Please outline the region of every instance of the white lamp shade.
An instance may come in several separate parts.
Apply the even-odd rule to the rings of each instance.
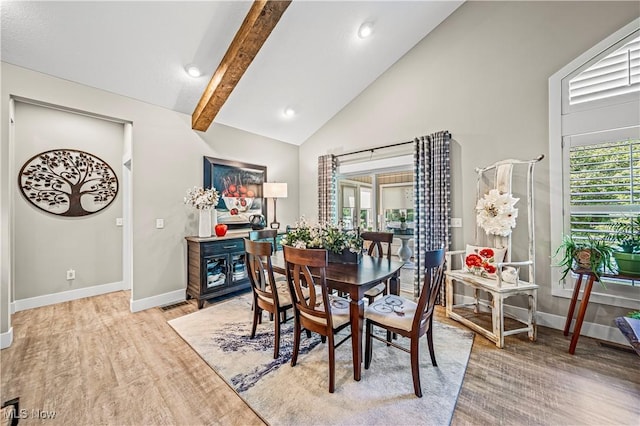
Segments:
[[[287,183],[263,183],[263,198],[287,198]]]

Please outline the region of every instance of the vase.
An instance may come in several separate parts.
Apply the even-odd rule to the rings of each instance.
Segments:
[[[407,228],[407,223],[405,222],[400,222],[400,229],[402,230],[406,230]]]
[[[199,209],[199,231],[198,236],[204,238],[211,237],[212,233],[212,217],[210,209]]]
[[[328,251],[328,263],[356,264],[360,263],[362,256],[361,252],[356,253],[352,252],[348,249],[343,249],[342,253],[335,253],[331,251]]]
[[[215,229],[215,227],[218,223],[217,216],[217,211],[218,210],[214,209],[212,211],[212,229]]]
[[[627,275],[640,275],[640,253],[627,253],[616,251],[613,254],[617,264],[619,273]]]

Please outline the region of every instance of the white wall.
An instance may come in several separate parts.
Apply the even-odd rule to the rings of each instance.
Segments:
[[[119,185],[118,195],[107,207],[91,215],[71,218],[47,213],[27,201],[17,185],[13,185],[14,203],[14,299],[19,300],[97,285],[122,282],[122,227],[116,226],[116,218],[122,217],[122,163],[124,128],[123,124],[22,102],[15,102],[14,139],[14,157],[17,174],[24,163],[41,152],[63,148],[85,151],[103,160],[112,168],[118,179]],[[66,280],[67,269],[75,269],[76,275],[75,280]]]
[[[191,131],[190,116],[117,95],[21,68],[3,62],[1,70],[2,91],[1,114],[2,144],[0,151],[0,178],[2,234],[0,238],[0,278],[0,333],[6,333],[10,329],[9,292],[12,284],[10,243],[11,239],[10,202],[6,198],[7,191],[12,191],[15,182],[14,175],[9,173],[9,168],[15,166],[8,142],[9,97],[12,95],[121,119],[132,122],[133,274],[132,301],[140,301],[160,295],[182,291],[186,286],[186,247],[184,236],[197,234],[197,223],[195,212],[182,203],[186,188],[202,184],[202,156],[209,156],[266,165],[269,179],[289,182],[289,198],[278,201],[278,217],[282,223],[293,223],[298,216],[298,147],[267,138],[215,124],[205,133]],[[165,229],[155,229],[155,218],[164,218]]]
[[[453,217],[462,217],[464,225],[474,223],[473,201],[475,197],[475,168],[505,158],[531,159],[548,152],[548,77],[596,43],[640,15],[638,2],[470,2],[463,5],[305,143],[300,148],[300,186],[309,189],[300,196],[300,213],[312,218],[316,217],[317,181],[316,160],[319,155],[344,152],[411,140],[415,137],[441,130],[449,130],[453,135],[452,158],[452,176]],[[569,301],[551,296],[550,270],[549,213],[549,164],[543,160],[536,169],[536,192],[537,280],[540,285],[538,310],[565,317]],[[626,311],[603,305],[589,305],[586,321],[610,325],[612,318]],[[456,248],[473,239],[473,226],[466,226],[461,230],[453,229]]]

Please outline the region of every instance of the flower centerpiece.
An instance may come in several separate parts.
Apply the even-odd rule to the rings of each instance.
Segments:
[[[476,219],[478,225],[484,229],[486,233],[505,237],[510,235],[516,224],[516,220],[518,212],[514,205],[520,200],[511,196],[511,194],[502,192],[496,189],[492,189],[481,199],[477,201],[476,210],[477,214]]]
[[[315,248],[328,250],[329,254],[329,261],[333,263],[359,263],[361,256],[363,244],[363,240],[357,230],[344,230],[341,224],[336,225],[327,223],[321,224],[310,224],[302,217],[286,235],[282,239],[282,244],[300,248],[310,249]]]
[[[199,237],[211,237],[212,233],[212,219],[211,210],[218,204],[219,198],[219,192],[213,187],[207,189],[193,186],[195,187],[187,189],[187,194],[184,198],[184,203],[196,208],[199,212]]]
[[[184,198],[184,203],[192,206],[199,210],[204,209],[210,209],[217,205],[219,201],[219,195],[218,191],[214,187],[206,189],[201,187],[195,187],[187,189],[187,194]]]

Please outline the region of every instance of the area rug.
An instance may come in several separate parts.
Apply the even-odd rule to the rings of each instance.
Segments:
[[[446,425],[450,423],[467,364],[473,340],[472,332],[434,321],[434,344],[438,367],[432,367],[425,337],[421,338],[420,357],[420,369],[423,398],[414,396],[409,354],[374,340],[372,362],[368,371],[363,368],[361,381],[354,382],[350,340],[336,350],[336,388],[333,394],[328,393],[328,348],[315,333],[309,340],[303,332],[297,366],[291,368],[290,361],[293,340],[291,319],[283,327],[279,359],[273,359],[273,324],[265,314],[254,339],[249,339],[252,314],[250,296],[244,295],[169,321],[176,332],[270,425]],[[400,337],[400,343],[409,343]]]

